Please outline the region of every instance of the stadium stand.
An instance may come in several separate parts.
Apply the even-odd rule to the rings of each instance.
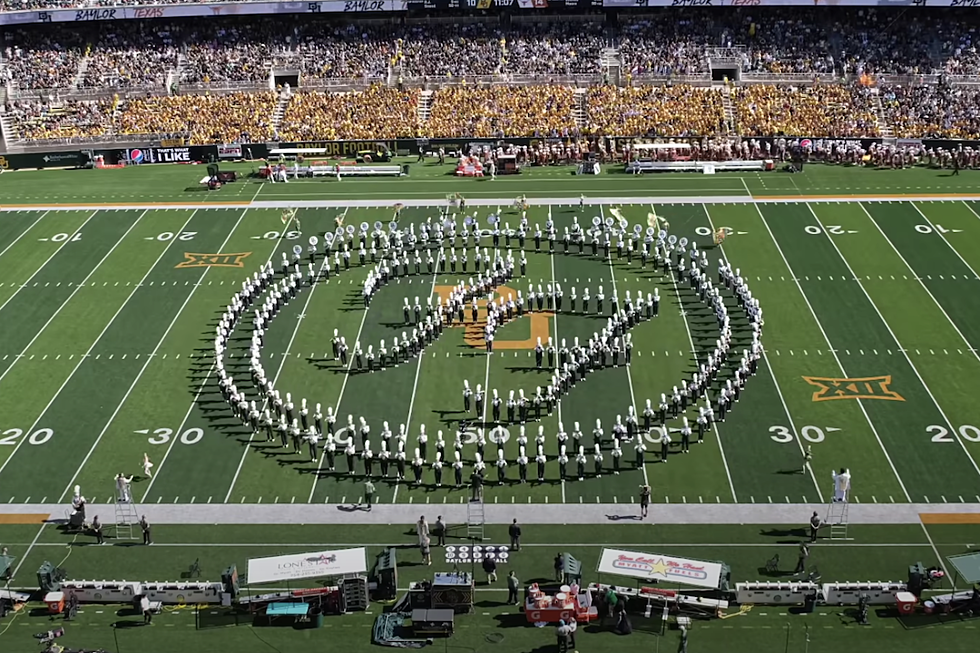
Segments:
[[[130,134],[186,132],[199,143],[252,140],[357,139],[408,137],[572,137],[578,135],[694,136],[971,137],[980,136],[978,20],[971,12],[937,10],[896,12],[887,8],[711,8],[649,10],[604,22],[601,16],[466,17],[447,21],[410,18],[358,21],[306,15],[71,24],[71,30],[48,25],[5,27],[0,79],[6,83],[3,117],[8,141],[121,137]],[[0,10],[146,4],[141,0],[1,0]],[[733,80],[711,79],[720,61],[738,70]]]

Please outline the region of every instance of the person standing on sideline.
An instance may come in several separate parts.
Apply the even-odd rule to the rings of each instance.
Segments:
[[[648,515],[649,504],[652,492],[650,485],[640,485],[640,501],[641,519],[645,519]]]
[[[559,582],[563,580],[564,575],[563,570],[564,566],[563,561],[563,557],[561,553],[558,553],[554,559],[554,563],[555,580]]]
[[[518,596],[520,582],[514,571],[511,570],[507,578],[508,590],[508,595],[507,604],[518,606],[519,604],[519,594]]]
[[[509,527],[510,545],[510,551],[520,551],[520,540],[522,532],[517,519],[515,518]]]
[[[151,611],[150,602],[146,595],[142,595],[140,599],[140,608],[142,612],[144,621],[144,625],[149,625],[152,620],[152,615]]]
[[[430,540],[427,535],[420,539],[420,551],[422,559],[422,563],[426,565],[431,565]]]
[[[483,569],[487,575],[487,585],[497,581],[497,566],[495,560],[489,556],[485,556],[482,563]]]
[[[151,526],[147,521],[145,515],[140,518],[141,519],[139,523],[142,532],[143,544],[146,545],[152,545],[151,532]]]
[[[419,539],[420,543],[424,540],[429,540],[430,531],[429,526],[424,516],[421,516],[416,525],[416,529]]]
[[[812,450],[811,446],[808,446],[804,454],[803,463],[800,474],[806,474],[808,467],[811,463],[812,459]]]
[[[436,521],[432,528],[432,533],[437,537],[437,546],[444,547],[446,546],[446,536],[447,528],[445,524],[442,520],[442,516],[438,516]]]
[[[92,534],[95,536],[97,545],[101,545],[105,544],[103,532],[103,528],[102,524],[99,520],[98,516],[95,516],[91,525]]]
[[[801,543],[799,548],[798,559],[794,574],[800,574],[804,572],[809,555],[809,548],[807,543]]]
[[[810,542],[813,543],[817,541],[818,533],[820,526],[821,528],[822,522],[820,518],[819,519],[818,512],[814,511],[810,519]]]
[[[367,479],[364,484],[364,499],[366,506],[366,511],[372,511],[373,502],[375,491],[375,487],[371,480]]]

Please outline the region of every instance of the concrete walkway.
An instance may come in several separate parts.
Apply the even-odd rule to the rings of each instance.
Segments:
[[[825,518],[828,506],[821,504],[653,504],[647,520],[639,520],[639,506],[635,504],[486,504],[485,509],[486,524],[509,524],[515,518],[526,524],[737,524],[802,525],[807,523],[813,511]],[[467,519],[467,504],[378,504],[369,512],[349,505],[325,504],[148,504],[136,507],[139,513],[155,524],[411,524],[424,514],[430,521],[440,515],[450,523],[465,523]],[[849,508],[849,524],[919,524],[923,514],[938,515],[930,520],[939,523],[980,523],[980,503],[967,504],[852,504]],[[45,520],[65,519],[69,506],[57,504],[7,504],[0,507],[0,523],[41,523]],[[107,504],[90,504],[89,513],[102,515],[104,520],[112,521],[112,510]]]

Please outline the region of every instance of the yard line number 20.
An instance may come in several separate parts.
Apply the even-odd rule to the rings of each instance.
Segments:
[[[946,426],[938,425],[930,425],[925,429],[928,434],[932,435],[931,441],[938,443],[952,443],[956,441],[954,436]],[[980,428],[965,423],[956,429],[956,433],[965,440],[975,443],[980,443]]]
[[[16,446],[24,434],[25,430],[18,428],[10,428],[0,432],[0,446]],[[42,428],[36,430],[29,435],[26,440],[30,445],[41,445],[46,443],[53,437],[54,431],[49,428]]]

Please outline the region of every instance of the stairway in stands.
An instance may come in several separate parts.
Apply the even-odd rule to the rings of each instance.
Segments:
[[[273,113],[272,126],[272,132],[278,139],[278,129],[285,115],[285,113],[292,95],[291,89],[284,88],[280,93],[279,100]]]
[[[879,89],[875,88],[870,89],[870,98],[875,117],[875,122],[882,138],[891,138],[894,136],[893,131],[885,113],[883,104],[881,100]]]
[[[725,134],[734,134],[736,130],[735,128],[736,118],[734,103],[732,97],[732,88],[728,83],[722,87],[721,92],[725,124]]]
[[[82,86],[89,63],[91,59],[91,52],[92,46],[88,45],[84,54],[79,63],[78,71],[72,82],[71,87],[72,90],[77,90]]]
[[[588,94],[588,89],[584,88],[576,88],[574,94],[574,103],[572,112],[576,125],[580,129],[584,129],[588,121],[588,104],[587,100]]]
[[[417,115],[420,124],[425,124],[430,118],[434,92],[431,90],[424,90],[420,92],[420,97],[417,109]]]

